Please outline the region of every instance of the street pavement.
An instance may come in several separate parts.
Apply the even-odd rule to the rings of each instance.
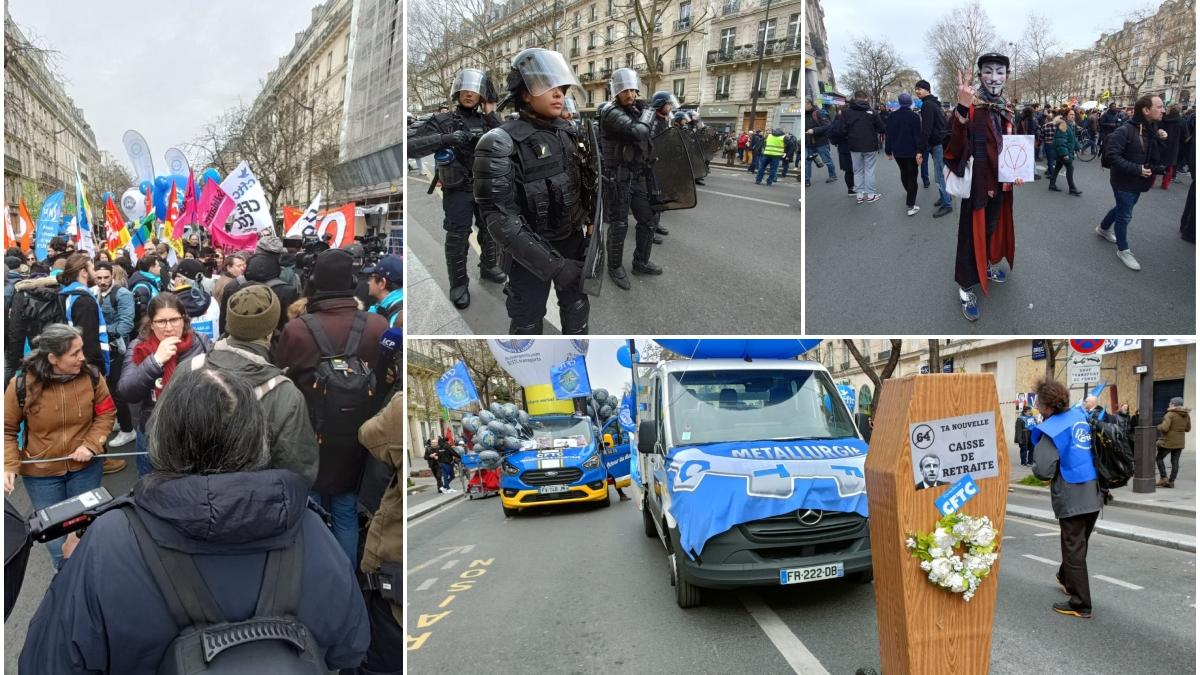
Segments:
[[[591,298],[590,330],[593,334],[650,333],[679,334],[781,334],[801,332],[801,289],[800,184],[792,174],[771,187],[756,184],[747,170],[727,169],[714,164],[705,186],[699,186],[698,206],[694,209],[663,213],[660,223],[671,232],[652,252],[651,260],[665,269],[662,276],[630,275],[633,289],[624,292],[606,278],[600,298]],[[428,178],[410,171],[406,217],[409,254],[418,258],[430,281],[411,286],[407,292],[409,316],[424,316],[409,332],[413,334],[456,334],[452,306],[442,301],[448,294],[440,193],[426,194]],[[473,234],[469,264],[472,304],[460,314],[471,332],[482,335],[507,333],[509,324],[501,285],[478,279],[478,247]],[[552,291],[548,304],[546,333],[560,332],[557,301]],[[629,272],[634,245],[634,221],[631,216],[625,251],[625,267]]]
[[[496,500],[458,500],[409,524],[407,605],[410,674],[477,671],[667,673],[851,673],[861,667],[879,667],[874,585],[856,585],[840,580],[783,589],[771,587],[731,592],[706,592],[703,607],[679,610],[670,587],[665,552],[658,540],[645,538],[635,503],[614,500],[609,508],[582,506],[534,510],[515,518],[504,518]],[[999,584],[992,643],[991,673],[1142,673],[1195,672],[1195,554],[1098,534],[1092,537],[1088,560],[1095,614],[1089,622],[1054,614],[1049,606],[1062,598],[1052,578],[1060,556],[1057,526],[1011,516],[1006,519],[999,572],[986,582]]]
[[[17,673],[18,658],[25,641],[28,626],[43,598],[55,574],[46,545],[35,543],[28,559],[26,572],[19,596],[10,615],[5,622],[4,639],[4,673]],[[104,476],[101,484],[114,498],[129,493],[137,479],[136,457],[126,457],[126,466],[122,471]],[[24,514],[32,513],[32,505],[19,477],[15,489],[8,497],[17,509]],[[132,452],[136,450],[135,443],[131,442],[124,446],[108,448],[110,452]]]
[[[1083,197],[1069,196],[1063,171],[1057,179],[1062,193],[1049,192],[1045,178],[1014,188],[1014,218],[1016,234],[1015,265],[1006,283],[991,285],[988,297],[979,292],[981,319],[971,324],[961,315],[953,272],[960,200],[955,200],[954,212],[935,220],[936,183],[918,190],[919,213],[908,218],[898,168],[880,153],[875,169],[882,200],[858,206],[847,194],[839,168],[839,182],[826,184],[824,169],[818,171],[812,187],[805,190],[806,222],[806,332],[810,334],[875,334],[883,327],[898,334],[1063,334],[1114,333],[1193,334],[1196,325],[1195,246],[1180,239],[1179,224],[1192,178],[1185,175],[1165,192],[1156,186],[1139,199],[1129,230],[1130,248],[1143,267],[1138,273],[1126,268],[1115,256],[1115,245],[1101,239],[1093,230],[1113,204],[1113,195],[1100,160],[1076,162],[1075,179]]]

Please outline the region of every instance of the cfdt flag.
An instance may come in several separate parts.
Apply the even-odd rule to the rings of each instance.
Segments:
[[[62,222],[64,193],[60,190],[53,193],[42,204],[36,224],[35,254],[38,260],[45,260],[48,255],[48,246],[53,237],[58,236],[60,226]]]
[[[636,431],[636,423],[635,425],[636,414],[634,410],[634,399],[632,390],[626,393],[622,399],[618,415],[618,422],[624,431],[631,433]]]
[[[437,394],[442,405],[451,410],[467,408],[470,404],[479,402],[478,394],[463,361],[459,361],[439,378],[436,387]]]
[[[562,400],[570,399],[591,394],[590,382],[587,373],[585,356],[577,355],[569,358],[551,369],[551,384],[556,398]]]

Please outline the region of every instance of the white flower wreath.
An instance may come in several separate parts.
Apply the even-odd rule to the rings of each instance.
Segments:
[[[925,571],[930,582],[950,591],[962,594],[964,601],[970,601],[981,583],[989,575],[992,566],[998,557],[996,540],[997,534],[988,517],[984,516],[977,518],[962,514],[950,514],[941,518],[932,532],[910,534],[906,541],[906,546],[913,556],[921,559],[920,568]]]

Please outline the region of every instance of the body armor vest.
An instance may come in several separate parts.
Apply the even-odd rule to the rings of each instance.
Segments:
[[[564,122],[549,126],[537,126],[523,119],[505,122],[502,127],[514,141],[514,153],[516,200],[526,221],[533,230],[552,242],[564,239],[582,227],[585,217],[581,202],[580,154],[569,125]]]

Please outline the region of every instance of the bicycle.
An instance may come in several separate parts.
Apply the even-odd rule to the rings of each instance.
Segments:
[[[1076,157],[1082,161],[1089,162],[1095,159],[1099,151],[1096,141],[1090,136],[1084,136],[1079,142],[1079,147],[1076,153]]]

